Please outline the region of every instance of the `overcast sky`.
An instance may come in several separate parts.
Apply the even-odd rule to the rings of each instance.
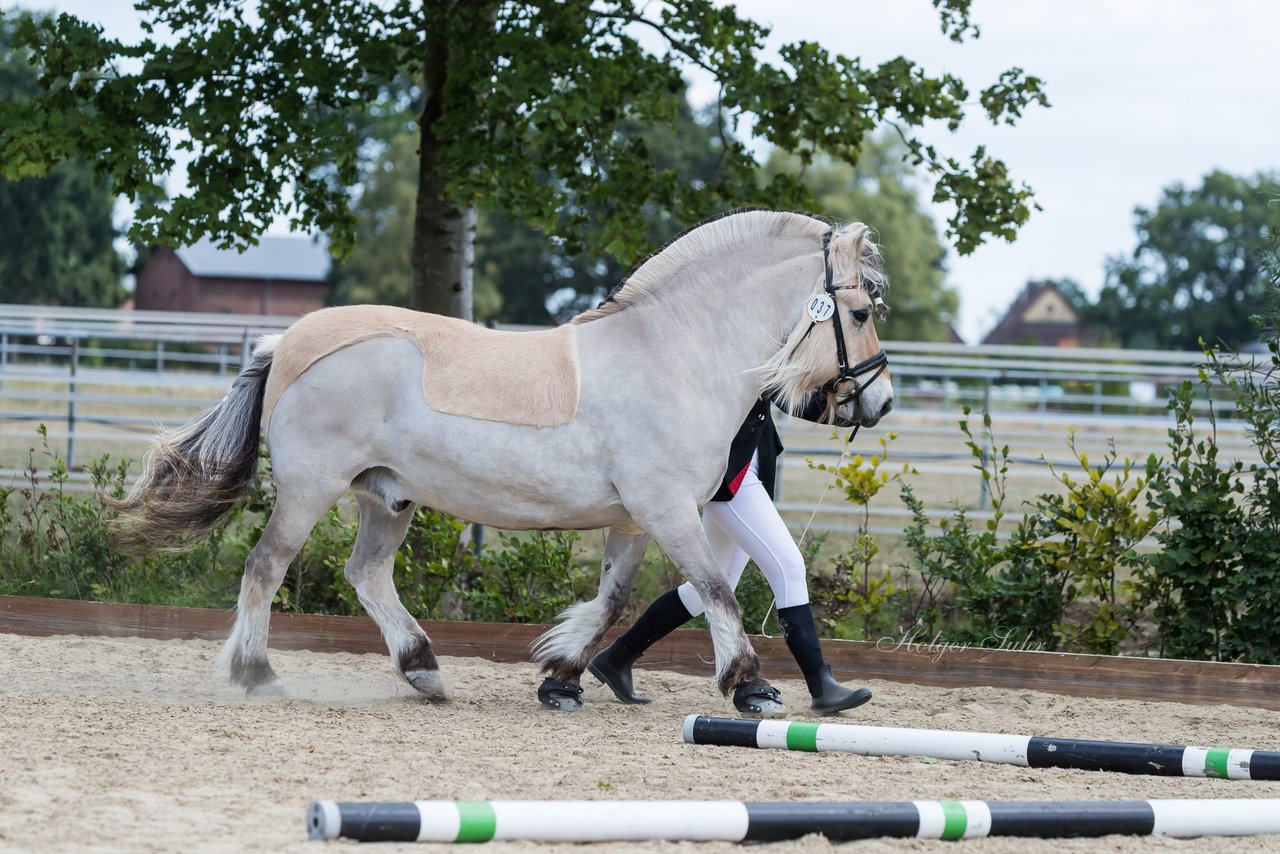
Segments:
[[[1092,295],[1102,286],[1106,257],[1131,252],[1135,243],[1133,208],[1156,205],[1162,188],[1176,182],[1194,184],[1215,167],[1241,175],[1280,169],[1280,1],[1256,0],[974,0],[973,19],[982,29],[981,37],[958,46],[941,35],[929,0],[786,0],[744,0],[737,4],[742,15],[772,26],[771,45],[812,39],[834,52],[860,56],[867,65],[905,54],[933,74],[952,72],[975,93],[1014,65],[1045,79],[1052,108],[1032,110],[1015,128],[993,128],[976,115],[960,133],[932,132],[929,140],[963,161],[979,143],[1007,162],[1014,177],[1031,185],[1042,207],[1013,244],[991,243],[965,258],[950,254],[948,281],[961,292],[960,334],[971,343],[979,341],[1030,278],[1073,277]],[[19,5],[65,11],[102,23],[110,35],[127,40],[141,36],[131,0],[53,0]],[[934,213],[941,228],[946,211]]]

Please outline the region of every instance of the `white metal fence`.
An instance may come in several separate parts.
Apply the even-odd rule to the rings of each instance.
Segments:
[[[1066,442],[1069,429],[1075,432],[1077,448],[1098,461],[1113,440],[1120,456],[1141,460],[1164,449],[1171,420],[1165,406],[1168,390],[1197,374],[1201,353],[886,342],[895,388],[895,410],[876,431],[862,431],[853,450],[867,455],[878,450],[877,436],[890,429],[900,436],[891,446],[891,459],[920,469],[917,487],[937,518],[956,502],[983,518],[984,487],[956,424],[964,406],[992,412],[998,441],[1012,448],[1011,493],[1015,499],[1055,487],[1045,459],[1061,467],[1074,465]],[[39,444],[34,425],[46,424],[51,448],[73,465],[102,454],[137,459],[156,426],[180,423],[221,397],[258,336],[284,330],[295,318],[236,315],[96,310],[0,305],[0,486],[20,482],[31,448]],[[783,436],[791,452],[785,458],[780,506],[791,523],[836,531],[850,528],[849,507],[822,489],[829,476],[810,470],[805,458],[834,462],[842,449],[829,430],[782,418]],[[1249,445],[1241,424],[1230,419],[1230,401],[1219,402],[1217,441],[1225,458],[1249,458]],[[900,531],[907,510],[891,498],[875,507],[874,529]],[[73,473],[73,483],[83,483],[83,474]]]

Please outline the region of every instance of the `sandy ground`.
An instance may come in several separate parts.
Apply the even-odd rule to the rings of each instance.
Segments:
[[[991,765],[684,745],[679,732],[686,713],[729,714],[707,678],[638,670],[638,684],[656,698],[649,707],[624,707],[588,676],[585,709],[572,715],[541,709],[532,695],[538,680],[531,665],[500,665],[473,659],[443,659],[453,699],[441,707],[423,703],[393,675],[386,656],[272,652],[290,696],[271,700],[246,699],[210,671],[217,643],[64,637],[38,638],[0,634],[0,849],[19,851],[242,851],[317,852],[358,843],[308,843],[303,822],[310,801],[516,798],[822,800],[1179,798],[1183,797],[1280,797],[1280,784],[1139,776]],[[1080,699],[985,688],[947,690],[871,682],[877,699],[846,717],[848,722],[1280,750],[1280,714],[1253,709]],[[961,841],[877,840],[840,845],[845,852],[917,851],[981,852],[1068,851],[1280,851],[1280,836],[1214,841],[1111,837],[1106,839],[1044,842],[1010,839]],[[649,843],[611,845],[608,850],[717,853],[743,850],[731,843]],[[831,850],[826,839],[814,837],[749,848],[766,853]],[[605,846],[491,843],[484,851],[588,851]],[[804,719],[801,682],[781,678],[777,684],[792,701],[793,719]],[[371,850],[428,852],[453,846],[383,845]]]

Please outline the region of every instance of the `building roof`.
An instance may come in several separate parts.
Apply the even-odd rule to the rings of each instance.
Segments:
[[[1028,283],[995,327],[983,339],[983,344],[1019,344],[1033,342],[1046,346],[1079,346],[1088,336],[1087,328],[1078,313],[1052,281]]]
[[[220,249],[205,237],[191,246],[176,249],[175,253],[192,274],[202,277],[288,280],[295,281],[325,281],[330,267],[327,241],[323,238],[261,237],[258,244],[240,252],[234,249]]]

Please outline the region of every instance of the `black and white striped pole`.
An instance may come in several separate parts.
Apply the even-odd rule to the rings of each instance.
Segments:
[[[1034,802],[936,801],[820,803],[754,803],[734,801],[423,801],[399,803],[344,803],[316,801],[306,816],[310,838],[320,840],[342,838],[363,841],[481,842],[496,840],[522,840],[551,842],[678,841],[778,841],[819,833],[834,841],[887,837],[954,839],[993,836],[1057,838],[1112,835],[1233,836],[1280,833],[1280,799],[1227,799],[1219,800],[1057,801]]]
[[[684,741],[692,744],[784,749],[813,752],[844,752],[870,756],[927,756],[939,759],[968,760],[1023,766],[1097,770],[1146,775],[1218,778],[1240,780],[1280,780],[1280,753],[1255,750],[1054,738],[987,733],[711,717],[691,715],[684,720]]]

